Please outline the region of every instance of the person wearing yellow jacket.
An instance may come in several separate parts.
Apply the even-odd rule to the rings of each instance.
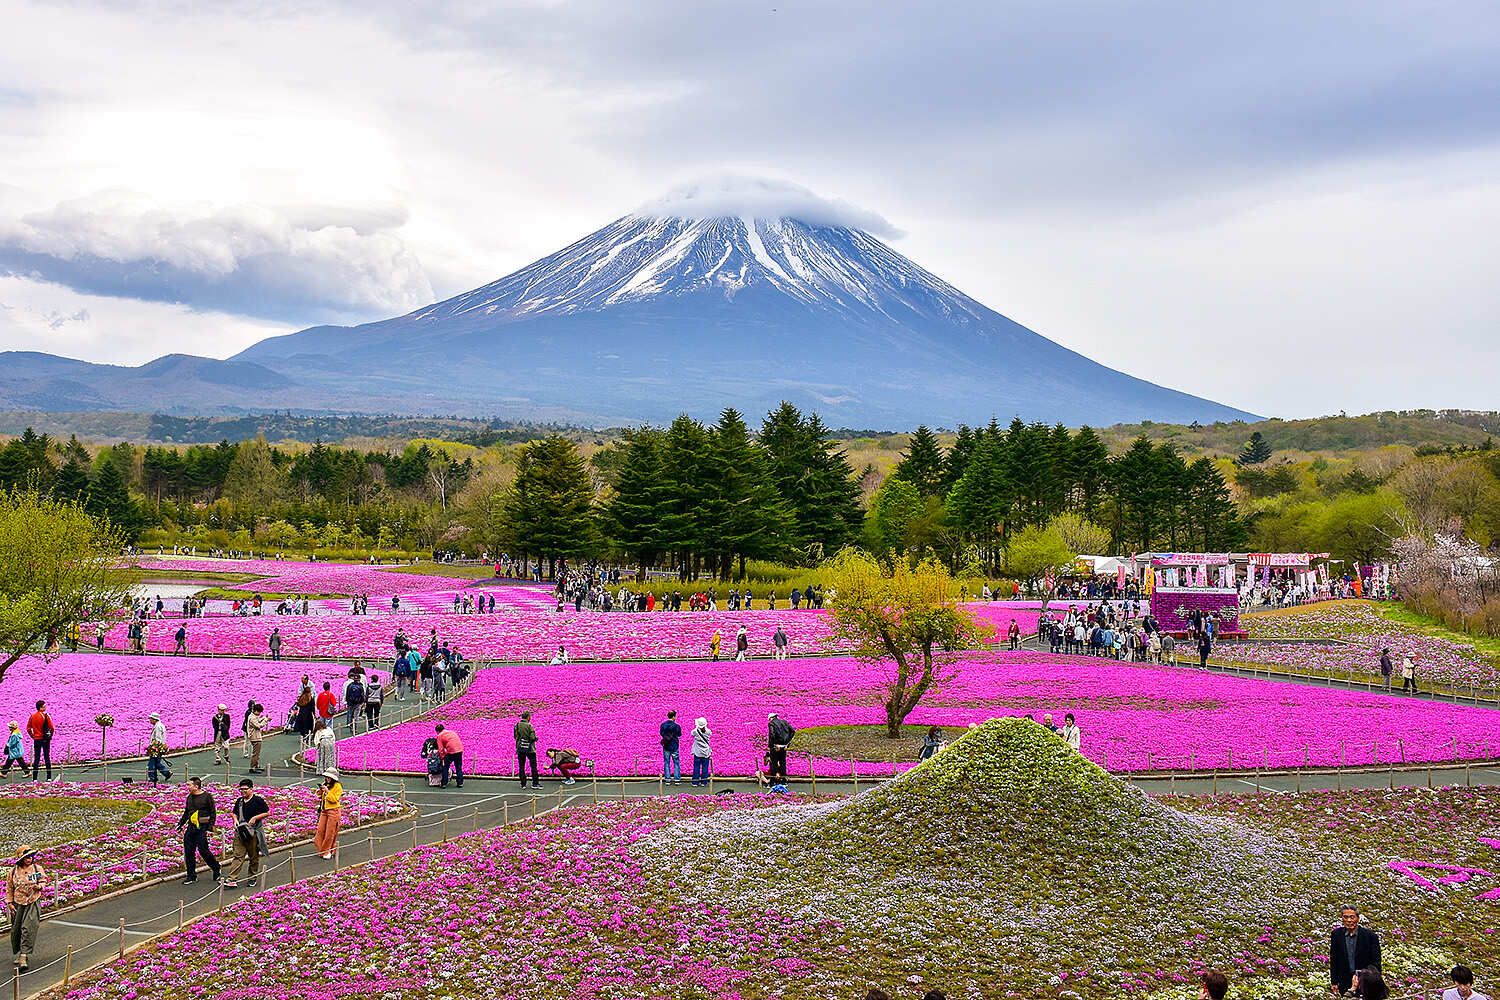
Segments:
[[[331,861],[336,846],[340,826],[342,789],[337,769],[331,767],[322,774],[324,780],[319,789],[318,821],[314,841],[315,848],[323,859]]]

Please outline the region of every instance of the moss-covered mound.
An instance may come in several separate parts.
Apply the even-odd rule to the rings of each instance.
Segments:
[[[1032,721],[1007,718],[972,729],[943,752],[894,781],[838,803],[722,814],[658,833],[649,848],[650,861],[675,894],[735,908],[760,905],[813,920],[842,921],[858,957],[851,956],[849,985],[920,977],[928,983],[982,984],[985,993],[1084,983],[1158,985],[1167,969],[1185,974],[1245,949],[1267,924],[1305,923],[1311,902],[1305,881],[1292,891],[1285,872],[1306,869],[1311,861],[1301,849],[1216,819],[1192,817],[1162,805],[1078,755],[1061,739]]]

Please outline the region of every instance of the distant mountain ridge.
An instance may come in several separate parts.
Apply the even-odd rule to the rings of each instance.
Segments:
[[[683,411],[706,417],[729,405],[755,415],[785,399],[822,415],[829,426],[909,428],[920,422],[953,425],[1014,417],[1051,422],[1107,424],[1145,419],[1178,422],[1254,419],[1240,410],[1117,372],[1060,346],[979,303],[858,227],[780,216],[631,214],[510,276],[400,317],[352,327],[322,326],[262,341],[225,362],[172,355],[137,368],[103,366],[34,354],[0,354],[0,407],[49,410],[139,409],[148,398],[163,412],[242,412],[271,409],[373,413],[444,413],[603,426],[665,421]]]

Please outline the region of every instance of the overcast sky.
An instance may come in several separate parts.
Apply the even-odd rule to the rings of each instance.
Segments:
[[[1421,406],[1500,407],[1500,7],[1492,2],[1396,3],[916,3],[695,0],[608,2],[257,4],[0,3],[0,349],[40,350],[98,361],[137,363],[174,350],[224,358],[263,337],[319,323],[384,318],[483,283],[540,258],[684,181],[729,170],[790,180],[890,220],[896,248],[998,311],[1106,365],[1258,412],[1286,416]]]

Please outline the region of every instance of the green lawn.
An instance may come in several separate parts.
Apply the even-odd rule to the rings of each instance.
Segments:
[[[148,803],[125,800],[89,799],[59,797],[31,798],[6,797],[4,808],[0,810],[0,842],[10,846],[26,843],[44,847],[91,838],[133,822],[150,813],[151,807]]]
[[[1378,602],[1373,605],[1383,617],[1391,621],[1422,632],[1428,635],[1454,642],[1470,644],[1478,651],[1493,660],[1500,662],[1500,638],[1473,635],[1451,629],[1435,619],[1412,611],[1398,602]]]

